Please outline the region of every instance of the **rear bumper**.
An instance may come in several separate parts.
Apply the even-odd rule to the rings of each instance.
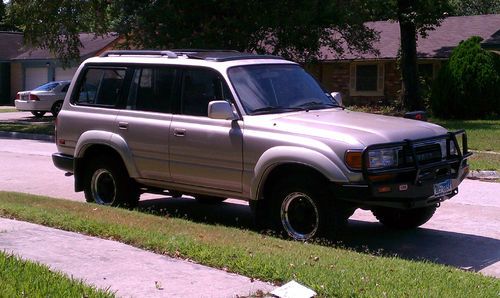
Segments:
[[[52,159],[55,166],[59,169],[68,172],[73,173],[74,169],[74,159],[72,156],[66,155],[59,153],[56,153],[52,154]]]
[[[15,106],[17,110],[24,111],[50,111],[51,107],[51,102],[41,100],[39,101],[33,101],[27,100],[29,101],[23,100],[15,100]]]

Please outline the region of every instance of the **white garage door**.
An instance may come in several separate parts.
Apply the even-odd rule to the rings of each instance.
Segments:
[[[48,82],[48,69],[45,67],[31,67],[25,69],[25,90],[31,90],[38,86]]]
[[[55,69],[55,79],[56,81],[63,80],[71,80],[77,69],[77,67],[68,68],[64,69],[62,67],[58,67],[56,68]]]

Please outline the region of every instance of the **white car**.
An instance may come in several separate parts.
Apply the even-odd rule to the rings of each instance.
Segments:
[[[50,111],[55,118],[60,110],[65,96],[71,81],[53,81],[42,85],[30,91],[21,91],[17,93],[15,101],[15,106],[18,111],[29,111],[36,117],[43,117],[45,113]]]

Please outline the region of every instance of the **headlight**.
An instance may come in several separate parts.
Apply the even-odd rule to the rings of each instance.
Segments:
[[[403,147],[396,147],[394,148],[387,148],[375,150],[368,151],[368,168],[372,169],[390,167],[396,167],[398,164],[398,153]]]

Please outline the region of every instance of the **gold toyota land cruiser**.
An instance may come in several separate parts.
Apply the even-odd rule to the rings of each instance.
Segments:
[[[82,63],[72,81],[56,122],[56,140],[58,152],[53,154],[53,163],[60,169],[75,175],[75,191],[84,191],[87,202],[116,206],[135,206],[141,193],[160,193],[174,196],[189,195],[203,202],[220,202],[228,197],[249,201],[258,224],[283,232],[296,240],[304,240],[334,232],[359,208],[371,210],[383,225],[399,228],[413,228],[427,222],[441,202],[457,194],[458,186],[468,173],[467,137],[464,131],[449,132],[440,126],[421,121],[349,111],[343,107],[338,97],[328,93],[298,64],[278,57],[227,51],[176,50],[172,51],[110,51]]]

